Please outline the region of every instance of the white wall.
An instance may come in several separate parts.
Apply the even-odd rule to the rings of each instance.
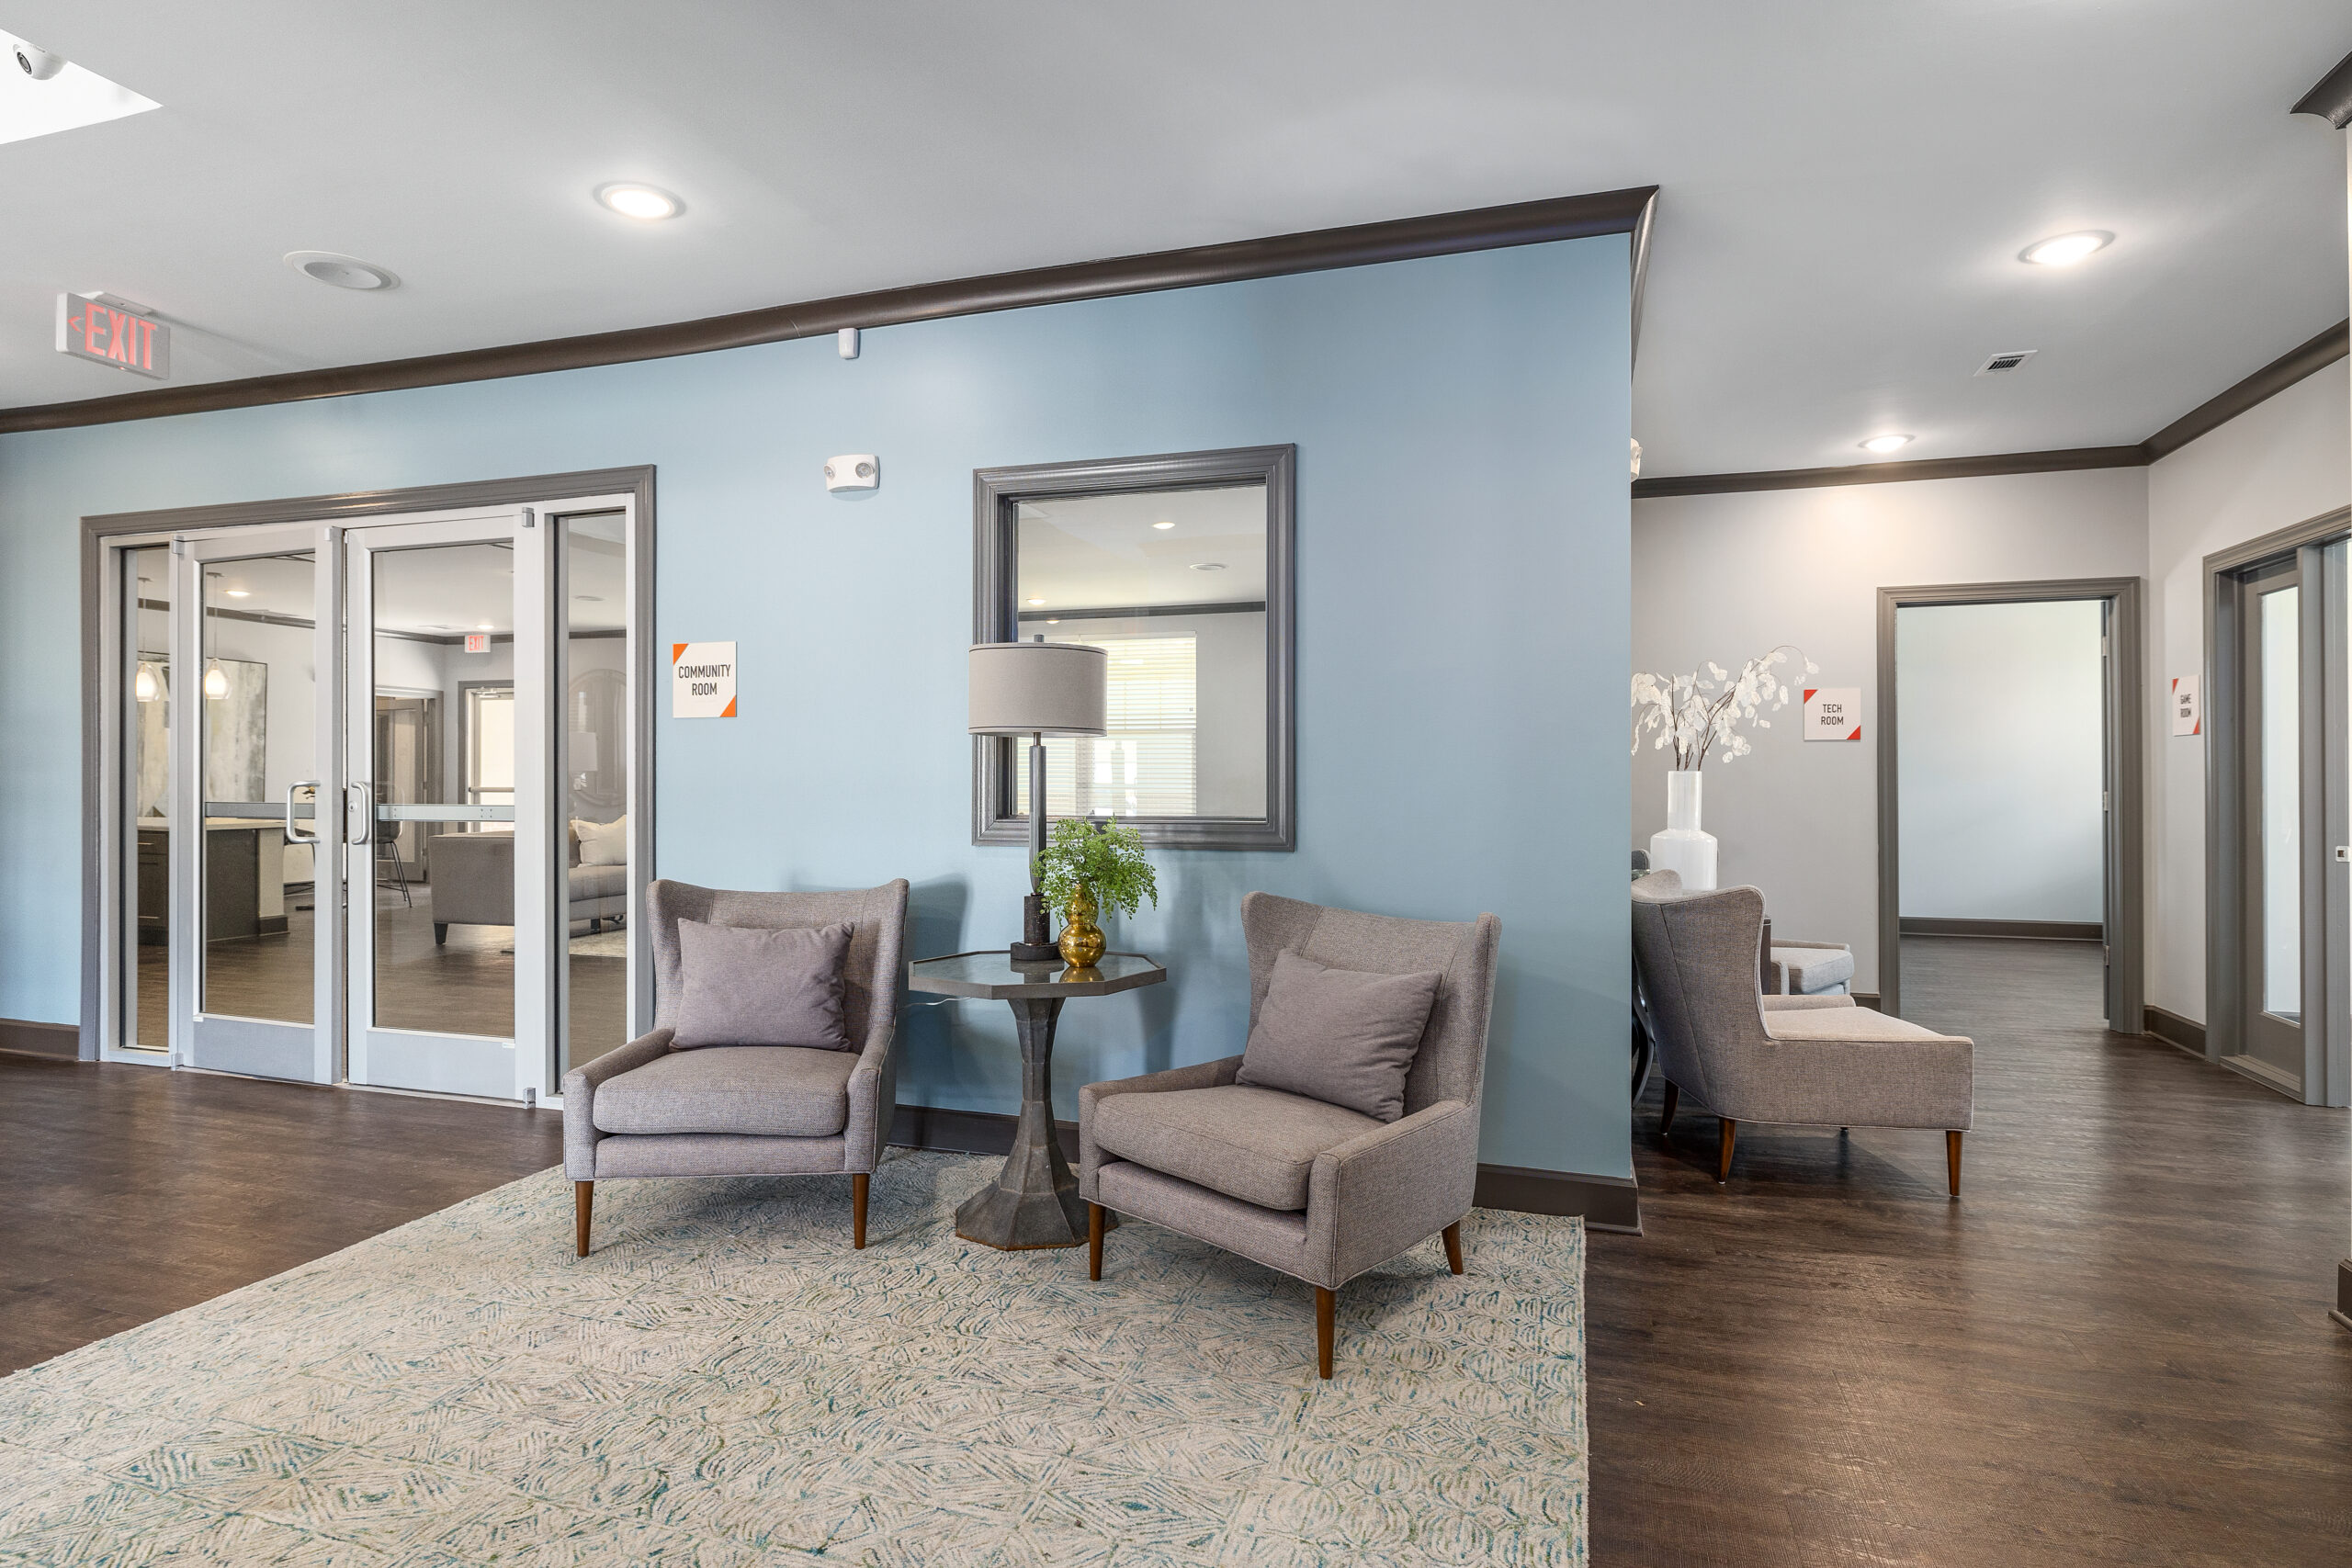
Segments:
[[[1739,761],[1706,768],[1705,826],[1722,840],[1722,880],[1761,886],[1780,935],[1851,942],[1858,961],[1857,990],[1876,990],[1875,614],[1879,586],[2142,575],[2146,566],[2147,469],[2124,468],[1636,501],[1634,506],[1634,669],[1685,671],[1710,659],[1731,667],[1781,641],[1800,644],[1822,667],[1811,683],[1861,688],[1865,734],[1861,743],[1802,743],[1791,707]],[[1645,749],[1634,759],[1632,838],[1641,844],[1664,825],[1664,754]]]
[[[2148,747],[2148,1002],[2186,1018],[2204,1022],[2204,738],[2173,738],[2165,704],[2171,677],[2200,671],[2203,660],[2202,557],[2345,505],[2352,497],[2352,369],[2342,359],[2151,467],[2148,472],[2148,572],[2151,579]]]
[[[1901,914],[1956,919],[2098,922],[2104,910],[2102,605],[2097,601],[1913,606],[1897,612]]]

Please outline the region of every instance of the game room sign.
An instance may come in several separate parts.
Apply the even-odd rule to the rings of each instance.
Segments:
[[[59,352],[160,380],[170,378],[170,327],[133,309],[123,309],[125,302],[107,302],[110,297],[63,293],[58,297],[56,315],[56,347]]]

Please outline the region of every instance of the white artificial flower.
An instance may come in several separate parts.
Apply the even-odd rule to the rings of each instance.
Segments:
[[[1795,658],[1809,675],[1818,673],[1818,666],[1793,646],[1782,645],[1746,662],[1736,676],[1710,660],[1701,670],[1675,675],[1643,671],[1633,675],[1628,692],[1635,714],[1632,728],[1633,751],[1638,751],[1642,736],[1656,731],[1652,749],[1664,750],[1671,741],[1677,771],[1699,770],[1713,750],[1726,761],[1752,751],[1752,743],[1739,730],[1743,725],[1770,729],[1770,723],[1761,713],[1788,705],[1792,686],[1772,674],[1773,667]]]

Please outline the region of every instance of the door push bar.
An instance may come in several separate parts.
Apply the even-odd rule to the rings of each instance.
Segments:
[[[315,829],[307,833],[298,829],[294,796],[298,791],[307,788],[312,791],[313,813],[315,818],[316,792],[321,788],[321,781],[296,781],[288,784],[285,797],[286,822],[284,830],[286,841],[290,844],[319,845],[322,838]]]
[[[345,843],[356,847],[373,842],[373,785],[366,782],[357,782],[346,785]],[[357,825],[357,835],[353,837],[352,827],[355,820]],[[359,797],[356,802],[350,797],[355,791]]]

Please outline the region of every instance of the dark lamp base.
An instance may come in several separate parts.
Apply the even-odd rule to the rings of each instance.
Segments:
[[[1053,962],[1059,959],[1058,948],[1050,942],[1042,944],[1016,942],[1010,944],[1009,954],[1011,961],[1016,964]]]

